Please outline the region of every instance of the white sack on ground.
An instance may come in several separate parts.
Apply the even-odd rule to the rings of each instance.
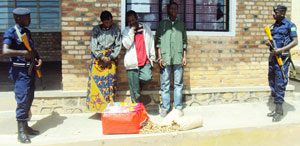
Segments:
[[[201,116],[199,115],[185,115],[181,117],[178,116],[179,114],[177,110],[172,110],[164,119],[162,123],[162,125],[168,125],[166,126],[172,125],[173,121],[174,122],[180,126],[180,130],[188,130],[200,127],[203,125],[203,120]]]

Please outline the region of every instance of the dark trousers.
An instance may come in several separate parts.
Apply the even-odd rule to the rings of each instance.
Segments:
[[[273,98],[275,104],[277,103],[282,104],[284,101],[285,92],[288,81],[288,71],[290,63],[290,59],[289,59],[285,62],[283,66],[286,79],[284,79],[282,74],[280,66],[278,64],[275,56],[273,56],[273,57],[269,62],[269,70],[268,75],[269,85],[271,89],[271,95]],[[283,62],[285,58],[286,57],[282,57]]]
[[[136,103],[138,98],[140,98],[140,89],[147,84],[152,80],[152,77],[151,64],[149,63],[141,67],[138,68],[140,69],[128,70],[127,71],[129,84],[130,90],[131,99],[133,103]]]
[[[35,82],[35,72],[33,72],[31,76],[29,76],[27,75],[28,71],[28,67],[11,67],[10,72],[10,77],[14,82],[15,89],[14,90],[15,95],[15,99],[17,103],[16,114],[16,119],[19,121],[27,121],[30,119],[29,118],[28,114],[34,98]]]

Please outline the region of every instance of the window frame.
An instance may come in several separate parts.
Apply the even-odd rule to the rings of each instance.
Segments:
[[[201,31],[187,30],[187,35],[192,36],[235,36],[236,34],[236,0],[229,0],[229,21],[228,25],[229,25],[228,31]],[[126,0],[122,0],[121,3],[121,29],[124,30],[126,26],[125,27],[126,19]],[[155,35],[155,31],[152,31],[154,35]]]
[[[61,31],[62,26],[61,25],[62,21],[61,17],[62,19],[61,12],[61,0],[58,0],[59,5],[58,7],[59,11],[58,16],[59,14],[58,18],[59,16],[58,23],[59,25],[57,29],[50,29],[34,28],[30,28],[30,31],[33,32],[61,32],[62,30]],[[40,18],[40,7],[41,9],[40,5],[36,5],[37,11],[37,24],[39,28],[41,24],[40,23],[41,19]],[[16,8],[16,4],[18,0],[12,0],[10,1],[14,3],[13,8],[13,9]],[[5,32],[8,28],[6,30],[2,29],[0,29],[0,32]],[[12,12],[8,12],[9,15],[13,15],[13,13]],[[32,7],[30,6],[23,6],[22,7],[26,8],[28,7]],[[37,3],[41,2],[39,1],[41,0],[36,0]],[[49,5],[48,7],[54,7]],[[22,2],[27,2],[25,1],[19,1]],[[44,2],[43,0],[42,2]],[[44,5],[43,7],[45,7]],[[47,8],[47,5],[46,6]]]

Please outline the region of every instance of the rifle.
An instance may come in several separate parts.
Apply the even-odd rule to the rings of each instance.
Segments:
[[[38,63],[34,60],[36,59],[40,59],[40,57],[36,50],[30,47],[27,35],[25,32],[22,36],[21,34],[16,26],[15,27],[15,28],[19,38],[24,44],[27,49],[27,50],[31,55],[31,63],[29,67],[28,73],[29,77],[32,73],[34,66]],[[36,69],[37,77],[39,78],[43,77],[42,76],[41,70]]]
[[[272,45],[271,43],[271,50],[276,49],[277,49],[277,46],[275,40],[273,40],[271,33],[270,27],[268,26],[267,25],[264,29],[268,36],[270,41],[271,41]],[[283,63],[282,59],[280,55],[277,55],[275,56],[278,64],[280,68],[282,73],[283,79],[286,79],[284,72]]]

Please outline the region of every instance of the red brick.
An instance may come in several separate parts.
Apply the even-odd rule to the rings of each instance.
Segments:
[[[78,3],[69,3],[68,6],[73,7],[78,7]]]
[[[92,8],[91,7],[90,12],[93,11],[99,12],[97,11],[101,12],[102,10],[102,8]]]
[[[73,8],[61,8],[62,11],[73,11],[75,9]]]
[[[80,3],[80,6],[83,7],[91,7],[94,6],[90,3]]]
[[[264,67],[258,71],[252,73],[251,71],[257,70],[257,64],[264,64],[267,60],[268,52],[266,46],[260,43],[267,38],[263,30],[264,26],[272,24],[274,21],[272,17],[272,6],[262,5],[276,1],[274,0],[268,0],[263,2],[259,1],[251,1],[248,5],[248,1],[238,0],[237,3],[236,36],[228,37],[206,37],[188,36],[188,65],[185,69],[184,84],[184,88],[219,87],[229,86],[230,87],[246,85],[242,83],[249,79],[248,85],[265,85],[266,69],[268,67]],[[62,35],[63,39],[68,39],[74,37],[73,41],[80,45],[74,45],[63,42],[62,59],[71,61],[62,65],[68,67],[62,71],[65,76],[71,75],[75,75],[81,78],[88,78],[88,67],[90,59],[90,51],[89,42],[91,33],[92,25],[98,24],[100,12],[104,10],[110,10],[114,16],[114,20],[117,20],[116,24],[120,24],[120,7],[115,7],[120,5],[121,0],[97,0],[96,3],[83,1],[69,0],[61,2],[68,4],[68,7],[62,7],[62,15],[66,17],[72,17],[75,19],[64,19],[64,24],[69,24],[77,30],[80,28],[80,31],[72,31],[68,33],[63,30]],[[128,89],[127,74],[123,64],[124,52],[126,51],[122,48],[119,59],[117,71],[118,85],[118,89]],[[159,90],[160,85],[159,80],[159,68],[156,63],[153,70],[153,81],[145,89],[155,89]],[[90,8],[87,12],[79,13],[73,10],[76,8]],[[74,84],[83,84],[81,79],[74,80]],[[70,51],[78,51],[77,55],[69,55]],[[290,1],[282,1],[283,4],[290,4]],[[241,66],[249,66],[248,70]],[[75,3],[79,6],[69,6]],[[235,80],[232,79],[232,75],[235,75]],[[259,16],[254,19],[254,14]],[[69,83],[67,88],[72,88]],[[82,48],[74,46],[86,46]],[[251,72],[251,76],[245,74]],[[111,5],[114,7],[105,7]],[[118,5],[112,5],[114,3]],[[255,77],[257,80],[253,80]],[[85,81],[84,88],[86,83]]]

